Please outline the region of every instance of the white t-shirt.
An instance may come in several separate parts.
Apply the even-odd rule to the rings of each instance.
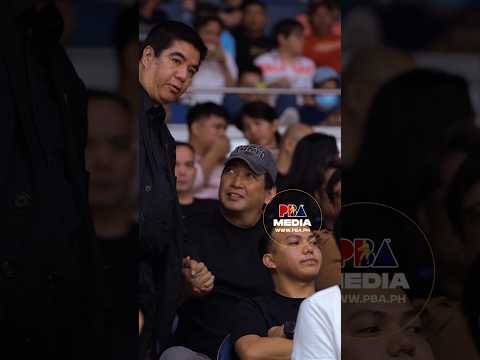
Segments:
[[[341,294],[339,286],[334,286],[319,291],[304,301],[299,309],[294,336],[292,356],[292,360],[341,360]]]
[[[221,66],[219,62],[215,60],[204,60],[201,65],[198,72],[194,76],[190,89],[203,88],[213,88],[218,89],[226,86],[226,80]],[[181,102],[190,105],[211,101],[222,106],[224,96],[221,91],[217,93],[199,93],[185,94],[182,98]],[[226,64],[233,79],[237,81],[238,75],[238,69],[235,61],[229,53],[225,52]]]

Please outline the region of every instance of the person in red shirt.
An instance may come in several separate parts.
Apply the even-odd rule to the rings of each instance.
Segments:
[[[311,27],[312,33],[305,38],[304,55],[314,60],[317,67],[322,66],[330,66],[340,73],[341,69],[341,35],[336,29],[340,12],[339,5],[337,0],[318,0],[312,2],[309,8],[309,22]]]

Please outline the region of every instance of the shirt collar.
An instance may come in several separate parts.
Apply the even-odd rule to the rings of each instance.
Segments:
[[[161,118],[163,122],[164,120],[165,122],[165,117],[166,113],[162,105],[154,103],[152,100],[143,88],[141,88],[141,93],[143,105],[143,109],[144,109],[146,114],[155,118]]]

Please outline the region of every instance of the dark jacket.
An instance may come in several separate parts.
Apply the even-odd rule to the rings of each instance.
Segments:
[[[139,282],[140,287],[139,294],[140,308],[144,311],[145,327],[141,338],[140,359],[145,359],[145,353],[149,352],[154,358],[153,344],[156,340],[159,354],[168,346],[171,335],[172,324],[182,289],[181,262],[183,251],[184,231],[181,214],[176,191],[176,181],[174,173],[175,161],[175,143],[165,123],[165,110],[160,106],[154,107],[147,95],[142,93],[143,109],[140,115],[140,161],[139,165],[140,175],[139,212],[140,242]]]
[[[84,86],[59,43],[62,27],[61,18],[54,7],[47,7],[41,15],[33,12],[27,1],[2,1],[0,12],[0,34],[2,45],[0,55],[0,106],[2,110],[2,130],[0,134],[0,217],[1,221],[0,258],[0,357],[13,352],[15,358],[43,357],[51,359],[75,359],[96,358],[102,354],[102,337],[103,330],[100,261],[88,208],[88,175],[85,170],[84,151],[86,140],[86,94]]]

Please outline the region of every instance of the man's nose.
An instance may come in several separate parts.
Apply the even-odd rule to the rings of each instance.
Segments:
[[[406,355],[413,358],[415,356],[416,348],[412,336],[404,332],[404,330],[390,336],[390,340],[388,346],[388,351],[392,356],[397,357],[402,355]]]
[[[188,76],[188,67],[186,66],[182,66],[177,69],[175,74],[176,78],[183,82],[184,82],[187,80]]]

